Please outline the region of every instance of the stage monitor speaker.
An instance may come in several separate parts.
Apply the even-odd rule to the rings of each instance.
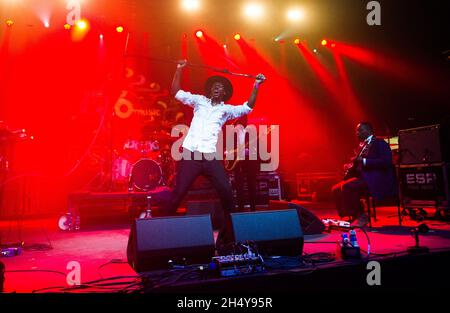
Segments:
[[[197,215],[199,216],[168,217],[141,219],[136,219],[133,224],[131,230],[127,250],[128,262],[137,272],[141,272],[159,269],[168,269],[170,260],[175,264],[188,264],[209,263],[214,255],[215,248],[212,224],[210,215]]]
[[[297,210],[299,220],[304,234],[307,235],[321,234],[325,230],[325,226],[321,220],[313,213],[307,209],[297,204],[289,202],[283,201],[270,201],[269,207],[273,210],[280,210],[293,209]]]
[[[260,254],[265,255],[302,256],[303,247],[303,234],[296,210],[280,210],[278,211],[264,211],[241,213],[232,213],[231,218],[235,242],[241,242],[252,241],[256,243]]]
[[[448,126],[444,125],[433,125],[411,129],[399,130],[399,151],[400,163],[404,165],[417,164],[429,164],[450,161],[450,153],[448,145],[446,144],[450,138]]]

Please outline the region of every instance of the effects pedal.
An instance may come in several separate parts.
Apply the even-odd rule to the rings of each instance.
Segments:
[[[219,275],[223,277],[227,277],[255,273],[260,273],[265,271],[264,266],[263,260],[259,255],[253,254],[239,254],[237,255],[218,256],[212,258],[212,262],[210,265],[210,269],[216,271]]]

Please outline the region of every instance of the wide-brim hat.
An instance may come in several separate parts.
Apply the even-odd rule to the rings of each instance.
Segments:
[[[208,78],[205,84],[205,95],[209,97],[211,92],[211,89],[214,83],[219,82],[223,84],[225,89],[225,94],[226,94],[223,100],[223,101],[227,101],[232,97],[233,91],[233,87],[231,83],[227,78],[222,76],[216,75],[217,76],[212,76]]]

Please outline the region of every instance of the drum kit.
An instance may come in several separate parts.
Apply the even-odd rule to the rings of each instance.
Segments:
[[[120,152],[115,151],[112,164],[112,178],[114,189],[128,189],[128,191],[136,191],[147,192],[161,186],[173,187],[175,172],[175,163],[171,155],[169,141],[171,137],[168,135],[159,135],[158,139],[148,140],[126,140]]]

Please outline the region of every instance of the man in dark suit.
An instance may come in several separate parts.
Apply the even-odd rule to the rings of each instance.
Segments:
[[[361,205],[360,200],[362,195],[368,193],[376,200],[380,200],[387,197],[395,195],[396,191],[395,184],[395,176],[392,161],[392,153],[388,144],[383,140],[375,137],[373,129],[370,123],[362,122],[356,127],[356,134],[360,142],[359,148],[351,164],[347,166],[347,171],[346,176],[343,181],[334,186],[332,190],[335,196],[337,209],[340,216],[351,216],[354,220],[353,225],[361,227],[365,226],[368,222],[368,217]]]

